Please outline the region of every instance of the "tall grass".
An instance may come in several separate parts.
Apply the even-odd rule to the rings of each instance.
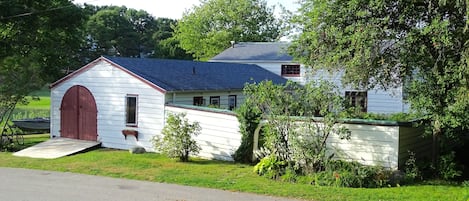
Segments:
[[[20,108],[16,108],[13,112],[11,118],[10,118],[11,120],[24,119],[28,119],[42,117],[49,117],[50,115],[50,110],[48,109],[34,109]]]
[[[15,109],[10,116],[9,120],[28,119],[36,118],[41,117],[50,117],[50,93],[49,88],[45,87],[38,91],[32,93],[31,96],[26,97],[27,101],[27,104],[17,104]],[[2,121],[0,124],[0,132],[1,134],[6,122]]]

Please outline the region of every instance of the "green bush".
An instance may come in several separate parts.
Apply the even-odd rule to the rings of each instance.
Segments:
[[[191,136],[196,136],[201,132],[201,128],[198,122],[189,123],[188,119],[186,118],[184,113],[179,114],[169,114],[167,120],[166,124],[162,131],[163,137],[156,135],[152,140],[155,150],[161,152],[165,154],[171,158],[179,158],[183,162],[189,161],[189,156],[191,153],[196,154],[202,149],[198,146],[196,142]]]
[[[405,165],[404,171],[405,173],[405,178],[406,182],[411,183],[417,180],[422,180],[422,174],[419,167],[418,168],[417,161],[415,155],[415,153],[409,151],[409,158],[406,160]]]
[[[251,163],[253,158],[253,147],[254,133],[259,124],[261,116],[260,112],[253,107],[249,103],[245,103],[240,106],[236,111],[238,120],[240,124],[239,129],[240,127],[240,132],[242,136],[241,139],[241,143],[238,149],[234,153],[233,157],[236,162],[245,163]]]
[[[448,154],[442,155],[440,158],[438,166],[438,172],[441,178],[445,179],[446,180],[451,180],[461,176],[462,172],[462,171],[458,169],[457,163],[455,161],[455,152],[451,152]]]
[[[378,166],[368,166],[360,164],[356,162],[350,162],[339,160],[332,160],[328,162],[325,170],[299,177],[295,180],[300,183],[310,184],[318,186],[324,186],[347,187],[360,188],[364,187],[371,188],[375,188],[400,185],[401,178],[394,172]]]
[[[280,178],[280,176],[284,174],[286,165],[285,161],[278,160],[274,155],[270,155],[261,159],[259,163],[257,163],[254,167],[254,172],[258,174],[259,175],[264,176],[271,179],[276,179]]]

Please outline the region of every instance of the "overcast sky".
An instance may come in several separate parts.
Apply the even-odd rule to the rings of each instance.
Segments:
[[[199,4],[200,0],[74,0],[74,3],[78,4],[82,4],[84,3],[102,6],[103,5],[125,6],[128,8],[133,8],[139,10],[144,10],[151,14],[155,17],[163,17],[175,19],[180,19],[184,11],[194,6]],[[270,6],[274,5],[281,4],[289,10],[294,11],[298,8],[298,4],[293,2],[297,0],[266,0]]]

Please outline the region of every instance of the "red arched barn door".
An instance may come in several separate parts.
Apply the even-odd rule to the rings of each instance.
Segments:
[[[76,85],[67,90],[63,97],[60,110],[61,112],[61,137],[93,141],[97,141],[97,109],[95,100],[93,96],[90,91],[86,87]]]

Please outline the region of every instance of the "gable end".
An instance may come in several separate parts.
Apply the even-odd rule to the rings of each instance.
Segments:
[[[166,90],[145,79],[141,77],[121,66],[111,61],[106,58],[101,56],[101,57],[93,61],[79,69],[71,73],[55,82],[51,84],[49,88],[53,89],[54,88],[58,86],[64,82],[72,78],[77,76],[93,67],[98,63],[102,61],[106,62],[115,67],[125,72],[135,78],[145,83],[146,84],[162,93],[166,93]]]

